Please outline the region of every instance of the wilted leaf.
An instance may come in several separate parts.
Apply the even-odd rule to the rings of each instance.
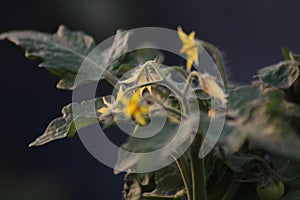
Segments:
[[[73,103],[63,107],[62,112],[63,116],[55,119],[49,124],[44,133],[40,136],[33,142],[28,146],[39,146],[50,142],[55,140],[60,139],[67,137],[72,137],[77,131],[77,130],[93,124],[98,123],[96,115],[98,115],[93,111],[102,107],[103,105],[102,98],[97,98],[97,99],[85,101],[80,104],[76,103]],[[72,112],[75,107],[76,113]],[[74,125],[76,121],[76,126]]]

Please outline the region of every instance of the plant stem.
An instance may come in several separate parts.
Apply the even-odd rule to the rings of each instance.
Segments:
[[[227,79],[224,65],[222,57],[218,49],[219,48],[217,48],[213,45],[207,42],[200,40],[199,41],[200,43],[202,47],[203,47],[209,51],[209,52],[215,56],[215,59],[217,63],[217,66],[221,74],[222,80],[223,78],[224,85],[226,88],[227,84]]]
[[[145,196],[141,197],[141,200],[176,200],[176,198],[171,196],[172,197],[164,196]]]
[[[192,197],[192,189],[191,178],[189,172],[189,167],[188,161],[185,154],[183,154],[180,158],[176,159],[174,156],[174,158],[178,167],[185,186],[187,197],[188,200],[193,200]]]
[[[201,137],[198,132],[195,138],[193,143],[191,147],[190,153],[192,177],[193,191],[193,200],[207,200],[206,181],[206,176],[204,158],[199,158],[199,152],[201,141]]]
[[[155,195],[151,196],[153,195],[149,196],[143,196],[142,195],[141,200],[166,200],[164,199],[169,200],[179,200],[186,196],[186,192],[184,188],[183,190],[178,191],[175,195],[169,196],[157,196]]]
[[[112,74],[108,71],[105,71],[103,74],[103,75],[108,82],[113,86],[115,86],[117,84],[118,80],[118,78],[117,78]]]
[[[250,169],[251,168],[248,168],[244,170],[245,171],[241,173],[235,172],[234,174],[231,182],[222,200],[232,200],[235,195],[237,190],[238,190],[239,184],[240,186],[241,182],[240,180],[242,180],[243,179]]]
[[[273,170],[272,169],[266,161],[262,158],[256,155],[254,155],[251,159],[252,161],[256,161],[257,162],[263,166],[265,173],[269,174],[273,174]]]
[[[231,200],[234,196],[240,184],[241,183],[237,180],[239,180],[244,176],[243,172],[242,174],[240,173],[236,173],[236,171],[229,186],[222,200]]]

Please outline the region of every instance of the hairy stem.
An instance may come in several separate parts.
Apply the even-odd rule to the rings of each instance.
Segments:
[[[141,200],[176,200],[176,198],[171,196],[170,197],[166,196],[145,196],[141,197]]]
[[[200,40],[199,41],[201,45],[201,46],[208,50],[215,58],[217,65],[217,66],[219,70],[224,83],[225,87],[227,86],[227,79],[225,69],[224,63],[221,55],[218,49],[213,45],[207,42]]]
[[[192,189],[191,178],[189,172],[189,165],[188,160],[185,154],[183,154],[180,158],[176,159],[177,158],[174,158],[179,169],[183,182],[185,186],[187,197],[188,200],[192,200]]]
[[[178,191],[175,195],[169,196],[157,196],[159,195],[143,196],[142,195],[141,200],[165,200],[163,199],[170,200],[179,200],[186,196],[186,192],[184,188],[183,190]]]
[[[191,167],[192,175],[193,195],[193,200],[207,200],[206,178],[206,176],[204,158],[199,158],[199,151],[202,139],[201,135],[198,133],[195,138],[190,151]]]
[[[103,77],[104,76],[106,81],[113,86],[115,86],[118,82],[118,78],[113,75],[113,74],[108,71],[106,71],[103,73]]]
[[[237,180],[239,180],[245,175],[240,173],[235,173],[229,186],[222,200],[229,200],[233,199],[234,196],[236,192],[237,191],[240,184],[241,183]]]

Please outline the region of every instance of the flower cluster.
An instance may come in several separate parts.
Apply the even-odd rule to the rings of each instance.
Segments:
[[[172,107],[167,95],[165,96],[156,92],[154,94],[152,91],[159,83],[160,78],[159,75],[148,68],[147,63],[134,70],[130,77],[124,80],[120,81],[120,86],[115,101],[108,102],[104,97],[103,100],[105,106],[98,110],[100,114],[101,112],[100,121],[112,116],[114,120],[118,120],[120,113],[127,119],[133,119],[138,124],[143,126],[147,125],[148,121],[151,104],[145,100],[151,99],[157,102],[167,109]],[[193,31],[188,35],[184,33],[181,27],[178,27],[178,35],[183,45],[179,52],[179,53],[187,55],[186,72],[189,77],[196,77],[203,91],[209,95],[220,100],[224,105],[226,102],[226,97],[224,91],[219,85],[214,77],[207,74],[202,74],[197,71],[192,71],[192,65],[194,64],[199,65],[198,57],[199,45],[195,38],[195,32]],[[168,119],[175,122],[181,116],[174,116],[174,109],[170,109],[173,111],[168,114]],[[211,117],[215,116],[217,112],[210,108],[208,114]],[[190,87],[190,83],[187,79],[186,83],[188,87]],[[124,92],[123,87],[128,89]],[[127,87],[124,85],[129,85],[132,87]],[[177,114],[181,112],[180,109]]]

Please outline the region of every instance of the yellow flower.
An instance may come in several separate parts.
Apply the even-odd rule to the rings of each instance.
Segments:
[[[101,113],[100,118],[100,120],[104,120],[108,118],[113,112],[117,114],[124,113],[127,119],[128,118],[133,118],[138,124],[143,125],[143,126],[147,124],[146,116],[149,112],[149,106],[145,105],[143,105],[140,99],[140,97],[141,89],[139,89],[133,93],[133,94],[129,99],[125,96],[121,85],[120,88],[116,97],[116,100],[112,102],[108,102],[103,96],[103,99],[104,107],[100,108],[97,112]],[[119,115],[115,115],[115,120],[119,119]]]
[[[134,119],[138,124],[143,125],[143,126],[147,124],[145,117],[149,112],[149,110],[148,106],[142,105],[142,103],[140,100],[140,93],[139,91],[135,91],[131,98],[129,100],[125,99],[121,102],[124,104],[126,102],[124,110],[124,112],[127,117],[134,118]]]
[[[108,102],[105,97],[101,98],[103,99],[103,102],[105,106],[99,109],[98,112],[101,113],[100,120],[103,119],[104,119],[111,114],[114,109],[116,109],[116,107],[118,103],[119,101],[120,103],[122,96],[123,98],[123,90],[121,85],[117,94],[116,100],[113,102]]]
[[[183,32],[182,28],[179,26],[177,30],[178,32],[179,37],[183,44],[183,45],[179,52],[182,54],[184,54],[183,53],[187,55],[187,60],[186,67],[188,72],[190,72],[192,67],[193,62],[197,65],[199,64],[198,57],[198,49],[196,46],[195,39],[194,41],[195,36],[195,32],[194,31],[192,32],[188,35],[187,34]]]

